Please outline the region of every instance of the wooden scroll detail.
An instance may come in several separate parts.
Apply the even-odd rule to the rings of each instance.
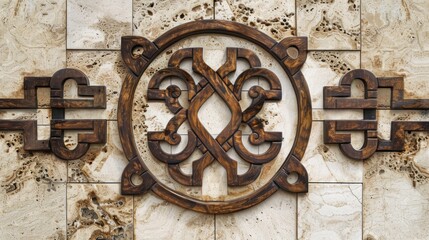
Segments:
[[[5,131],[23,131],[24,139],[24,149],[31,151],[50,151],[60,158],[66,160],[78,159],[86,153],[90,144],[97,143],[103,144],[106,142],[107,130],[107,120],[65,120],[65,109],[76,108],[106,108],[106,88],[103,86],[89,86],[89,81],[84,73],[75,69],[63,69],[58,71],[51,77],[24,77],[24,99],[0,99],[0,109],[37,109],[38,105],[37,94],[37,88],[50,88],[51,97],[50,104],[52,110],[51,131],[50,139],[44,140],[38,140],[37,135],[37,120],[0,120],[0,130]],[[82,130],[86,132],[93,131],[93,134],[79,134],[77,147],[71,150],[64,145],[64,130]],[[64,95],[64,82],[70,79],[76,80],[78,87],[78,95],[84,97],[92,97],[92,99],[63,99]]]
[[[378,137],[377,130],[376,109],[380,109],[377,104],[378,88],[390,88],[391,94],[391,100],[389,109],[394,109],[403,110],[407,109],[420,110],[425,110],[429,109],[429,99],[404,99],[404,81],[402,77],[377,78],[371,72],[361,69],[351,71],[344,75],[340,82],[340,86],[324,87],[324,109],[364,109],[364,120],[324,120],[324,143],[329,144],[339,144],[341,151],[347,156],[353,159],[360,160],[364,160],[370,158],[376,151],[404,151],[405,139],[405,131],[429,131],[429,122],[421,121],[415,121],[411,122],[403,121],[392,121],[391,126],[391,136],[389,140],[382,139]],[[337,131],[363,131],[365,135],[364,143],[361,149],[355,149],[351,144],[351,134],[337,133]],[[350,89],[352,81],[356,79],[363,81],[365,88],[365,94],[363,99],[351,98]]]
[[[308,192],[308,175],[300,161],[304,155],[311,129],[311,100],[306,82],[300,70],[306,59],[307,51],[307,39],[303,37],[294,37],[278,42],[253,28],[234,22],[218,20],[202,20],[184,24],[174,28],[159,37],[152,42],[142,37],[122,37],[121,50],[122,58],[129,70],[122,86],[118,107],[118,123],[120,136],[124,152],[129,162],[122,175],[122,194],[143,194],[150,190],[165,200],[186,208],[205,213],[226,213],[248,208],[259,203],[273,194],[279,188],[292,192]],[[149,172],[137,149],[132,126],[132,111],[135,91],[141,77],[153,60],[174,43],[196,34],[220,34],[238,37],[250,41],[268,52],[280,65],[288,76],[294,89],[298,104],[298,122],[295,141],[291,151],[281,168],[268,183],[248,196],[231,201],[199,201],[191,197],[175,191],[160,183],[158,179]],[[162,163],[167,165],[169,175],[178,183],[188,186],[201,186],[204,169],[217,160],[226,170],[228,187],[248,185],[256,180],[262,172],[263,165],[273,160],[279,153],[282,143],[282,133],[265,131],[261,120],[256,117],[266,101],[278,101],[282,99],[281,82],[289,79],[279,79],[270,69],[262,68],[260,59],[251,50],[239,48],[226,48],[227,60],[218,70],[213,70],[202,60],[203,48],[187,48],[173,52],[166,67],[153,74],[148,84],[147,97],[149,101],[163,101],[174,115],[163,131],[151,132],[147,134],[149,148],[152,155]],[[199,120],[197,113],[201,106],[215,93],[220,95],[232,113],[230,122],[216,138],[212,137]],[[265,78],[269,83],[269,90],[258,86],[253,86],[248,93],[252,100],[251,105],[246,109],[241,109],[239,103],[243,86],[252,77]],[[162,141],[172,145],[178,145],[182,140],[177,131],[186,120],[190,126],[187,144],[181,153],[173,154],[163,152],[160,146]],[[268,151],[260,155],[250,153],[242,143],[242,134],[238,127],[242,124],[248,125],[252,130],[249,140],[251,144],[258,145],[267,142],[271,146]],[[225,153],[232,148],[251,165],[245,174],[237,174],[237,161]],[[203,156],[193,162],[191,175],[181,171],[179,164],[189,158],[194,151],[201,151]],[[229,73],[235,72],[237,68],[236,63],[239,58],[246,60],[250,67],[239,75],[233,84],[228,77]],[[191,59],[193,71],[202,78],[196,80],[187,72],[180,68],[180,63],[185,59]],[[171,77],[178,78],[186,85],[186,90],[172,84],[165,89],[160,89],[160,84]],[[180,94],[187,94],[188,107],[182,106],[179,101]],[[298,174],[298,179],[294,184],[287,181],[290,174]],[[144,183],[134,184],[131,176],[139,176]]]
[[[177,114],[170,121],[164,131],[156,132],[148,132],[148,143],[150,151],[158,160],[167,164],[172,178],[184,185],[201,186],[203,171],[216,160],[226,169],[228,186],[239,186],[249,184],[258,178],[263,165],[274,159],[280,151],[282,138],[282,132],[265,132],[262,121],[255,117],[266,101],[279,101],[282,97],[280,81],[274,73],[267,69],[261,67],[259,58],[250,50],[238,48],[227,48],[227,55],[228,61],[215,72],[203,61],[203,48],[191,48],[175,51],[169,61],[169,67],[158,71],[149,82],[148,91],[148,100],[160,100],[164,101],[172,113]],[[198,112],[200,108],[214,93],[218,94],[228,106],[232,114],[231,120],[222,132],[214,139],[198,119]],[[248,93],[252,100],[251,105],[243,111],[239,104],[244,83],[249,79],[258,77],[266,79],[271,88],[266,90],[258,86],[253,86]],[[189,138],[187,145],[183,151],[177,154],[167,154],[161,148],[161,143],[165,142],[174,145],[180,144],[181,139],[177,132],[180,127],[187,120],[191,129],[188,133]],[[263,155],[254,154],[247,150],[242,141],[242,133],[238,130],[241,124],[246,124],[252,129],[253,133],[249,139],[251,144],[258,145],[267,142],[271,144],[268,150]],[[189,103],[189,107],[185,108],[180,105],[178,98],[182,93],[179,87],[171,85],[164,90],[159,89],[160,84],[171,77],[177,77],[186,83]],[[193,163],[193,171],[191,175],[187,175],[181,172],[179,164],[189,158],[198,147],[204,155]],[[235,71],[237,58],[242,58],[249,62],[250,68],[239,75],[233,85],[226,75]],[[233,147],[241,158],[250,164],[249,171],[241,175],[237,175],[237,161],[231,158],[227,153]],[[203,80],[196,85],[195,80],[185,71],[179,68],[181,62],[187,58],[191,58],[194,71],[202,76]]]

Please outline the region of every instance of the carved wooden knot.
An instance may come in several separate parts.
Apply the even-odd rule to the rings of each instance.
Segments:
[[[261,67],[260,61],[256,54],[247,49],[237,48],[227,48],[227,60],[216,72],[203,61],[203,48],[188,48],[176,51],[169,60],[168,67],[160,70],[154,74],[149,83],[147,96],[149,100],[163,100],[171,112],[176,114],[168,123],[164,131],[148,132],[148,143],[150,151],[158,160],[168,164],[169,174],[179,183],[191,186],[201,186],[203,171],[216,160],[226,169],[228,186],[235,186],[246,185],[256,180],[260,174],[263,164],[270,162],[277,156],[281,148],[282,132],[265,132],[262,120],[256,117],[266,101],[277,101],[282,99],[281,86],[279,79],[272,71]],[[198,112],[203,104],[215,93],[219,95],[231,111],[231,118],[228,124],[215,139],[198,119]],[[244,83],[250,79],[258,77],[265,79],[270,84],[270,89],[266,90],[258,86],[251,87],[248,93],[252,101],[249,107],[243,111],[239,104]],[[188,139],[187,146],[179,154],[171,154],[164,152],[161,148],[161,143],[165,142],[174,146],[181,142],[181,137],[177,132],[179,128],[185,121],[189,121]],[[263,154],[255,154],[251,152],[242,144],[242,132],[238,129],[242,124],[247,124],[253,132],[249,137],[249,142],[254,145],[259,145],[266,142],[270,143],[269,149]],[[175,85],[171,85],[164,89],[159,88],[162,82],[172,77],[176,77],[183,81],[187,87],[189,107],[185,108],[179,103],[179,97],[182,93],[180,88]],[[184,174],[180,169],[179,164],[187,159],[192,155],[197,147],[204,156],[193,162],[191,175]],[[237,175],[237,161],[230,157],[227,153],[233,147],[241,158],[250,164],[250,168],[245,174]],[[239,75],[233,85],[228,78],[228,74],[236,71],[237,58],[241,58],[247,61],[251,67]],[[197,84],[189,73],[180,68],[181,61],[191,57],[193,70],[203,78]]]

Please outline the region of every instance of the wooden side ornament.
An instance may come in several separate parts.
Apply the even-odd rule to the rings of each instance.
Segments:
[[[71,160],[81,158],[87,151],[90,144],[102,144],[106,143],[107,129],[107,120],[71,120],[65,119],[65,109],[80,108],[106,108],[106,90],[104,86],[90,86],[87,77],[81,71],[74,69],[61,69],[55,73],[52,77],[24,77],[24,99],[0,99],[0,109],[38,109],[37,92],[37,88],[50,88],[51,97],[50,104],[52,112],[51,129],[51,134],[49,140],[38,140],[37,133],[37,120],[0,120],[0,130],[5,131],[23,131],[24,149],[31,151],[51,151],[58,157],[65,160]],[[92,131],[92,134],[79,134],[77,147],[73,149],[68,149],[64,144],[64,130],[75,130]],[[70,79],[76,80],[78,87],[78,95],[82,97],[90,97],[93,99],[64,99],[64,82]]]
[[[383,88],[389,88],[391,93],[391,99],[389,109],[400,110],[429,110],[429,99],[404,99],[404,81],[402,77],[377,78],[369,71],[362,69],[357,69],[349,72],[342,77],[339,86],[332,86],[324,87],[324,109],[362,109],[364,112],[364,120],[324,120],[324,144],[338,144],[343,154],[353,159],[360,160],[364,160],[370,158],[375,152],[390,151],[404,151],[405,139],[405,131],[429,131],[429,122],[425,121],[391,121],[391,139],[381,139],[377,133],[377,127],[376,112],[379,108],[377,104],[378,89]],[[351,134],[347,133],[338,133],[342,131],[363,131],[365,135],[365,140],[361,149],[355,149],[351,144]],[[351,98],[351,85],[352,81],[357,79],[363,81],[365,87],[363,99]]]

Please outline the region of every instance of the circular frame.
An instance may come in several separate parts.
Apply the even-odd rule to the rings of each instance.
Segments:
[[[306,149],[311,130],[312,112],[310,94],[305,80],[300,70],[306,59],[307,53],[307,39],[303,37],[290,37],[278,42],[267,35],[255,29],[239,23],[220,20],[201,20],[187,23],[171,29],[152,42],[142,37],[122,37],[121,50],[122,57],[129,70],[123,83],[118,104],[118,124],[120,139],[126,156],[130,162],[125,169],[122,176],[121,186],[122,194],[141,194],[150,190],[162,198],[177,205],[200,212],[209,213],[228,213],[248,208],[257,204],[268,198],[280,188],[292,192],[308,192],[308,176],[306,170],[300,162]],[[134,138],[132,123],[132,112],[135,90],[142,75],[151,62],[162,52],[171,45],[190,36],[204,33],[209,34],[218,34],[235,36],[249,41],[263,48],[281,65],[289,78],[294,90],[298,106],[298,123],[294,143],[285,161],[279,170],[268,183],[250,195],[236,199],[222,202],[216,201],[200,201],[177,192],[163,185],[150,173],[139,155]],[[143,178],[143,183],[136,185],[132,183],[131,178],[133,174],[139,174]],[[292,173],[298,174],[298,180],[294,183],[289,183],[287,177]],[[298,56],[289,56],[287,50],[292,47],[298,50]],[[142,51],[142,55],[136,55],[132,52],[138,47]]]

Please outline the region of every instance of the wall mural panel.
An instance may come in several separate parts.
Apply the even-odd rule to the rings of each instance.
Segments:
[[[5,223],[0,225],[0,238],[97,239],[184,239],[263,239],[267,237],[286,239],[308,239],[324,237],[345,239],[377,239],[428,238],[427,234],[418,228],[426,223],[427,164],[429,124],[427,116],[429,101],[425,96],[426,16],[421,10],[429,6],[417,1],[388,2],[378,1],[319,2],[309,1],[188,1],[184,4],[168,1],[123,0],[109,4],[71,0],[55,0],[48,3],[13,1],[1,3],[0,47],[3,53],[0,68],[5,87],[0,90],[0,132],[2,206],[0,214]],[[397,232],[406,223],[414,226]]]

